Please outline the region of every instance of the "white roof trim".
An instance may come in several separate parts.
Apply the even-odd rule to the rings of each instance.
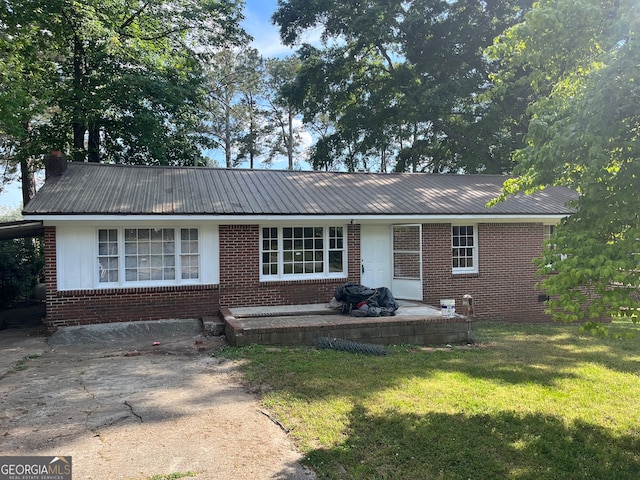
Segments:
[[[261,224],[271,222],[319,222],[338,221],[346,223],[369,223],[373,222],[388,223],[405,223],[409,222],[420,223],[447,223],[464,221],[498,223],[517,223],[557,221],[567,216],[566,214],[556,214],[516,215],[508,214],[500,215],[478,214],[450,215],[443,214],[439,215],[33,215],[25,216],[25,220],[43,221],[45,225],[53,225],[59,222],[123,222],[127,223],[146,222],[198,222],[209,221],[224,224]]]

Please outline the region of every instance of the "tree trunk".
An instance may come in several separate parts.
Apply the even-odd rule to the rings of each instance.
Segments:
[[[74,39],[73,64],[73,93],[74,103],[72,115],[73,145],[73,160],[83,162],[85,159],[85,144],[86,120],[82,105],[82,93],[84,74],[84,50],[81,39],[76,35]]]
[[[34,162],[31,157],[21,160],[20,164],[21,172],[22,194],[23,206],[26,206],[36,193],[35,183],[35,179],[32,166],[33,167]]]
[[[288,170],[293,170],[294,166],[293,157],[293,145],[294,141],[293,122],[293,112],[291,108],[288,108],[288,129],[287,144],[288,166]]]
[[[92,122],[89,127],[88,144],[88,161],[91,162],[96,162],[96,163],[100,161],[100,126]]]
[[[224,106],[225,116],[224,148],[225,152],[226,168],[232,168],[231,147],[231,108],[230,99],[227,91],[225,91],[225,102]]]
[[[255,144],[257,135],[256,132],[256,127],[254,121],[253,101],[249,102],[250,113],[249,111],[250,119],[250,123],[249,147],[250,169],[254,169]]]

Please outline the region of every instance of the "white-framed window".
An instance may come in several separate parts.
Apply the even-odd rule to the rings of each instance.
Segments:
[[[544,224],[544,234],[545,248],[549,249],[549,250],[553,251],[557,250],[557,245],[549,243],[551,240],[554,233],[556,229],[556,225],[548,224]],[[559,253],[557,255],[561,261],[567,259],[567,254]],[[549,263],[548,267],[552,267]]]
[[[551,240],[551,237],[555,230],[555,225],[545,224],[544,227],[544,240],[547,241]]]
[[[180,247],[181,275],[182,279],[199,279],[199,248],[198,229],[194,228],[183,228],[180,232],[181,238]]]
[[[452,225],[452,273],[478,273],[477,225],[476,225]]]
[[[104,283],[117,283],[119,280],[119,268],[118,229],[100,229],[98,232],[98,255],[99,277],[99,282]]]
[[[143,284],[171,284],[197,281],[200,277],[200,261],[197,228],[138,228],[104,229],[98,228],[98,283],[103,285],[112,284],[124,285]]]
[[[323,278],[332,277],[346,277],[347,273],[346,248],[346,226],[282,226],[280,227],[262,227],[261,232],[261,279],[266,280]]]

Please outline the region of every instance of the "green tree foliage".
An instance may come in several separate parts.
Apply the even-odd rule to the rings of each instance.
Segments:
[[[267,88],[265,61],[256,49],[249,47],[239,49],[226,49],[216,54],[208,73],[208,95],[210,108],[207,122],[217,150],[224,153],[226,168],[238,167],[241,163],[247,161],[250,168],[254,168],[258,158],[264,158],[267,142],[271,129],[266,120],[267,108],[265,100]]]
[[[266,92],[266,68],[264,60],[256,49],[247,49],[243,59],[243,63],[238,67],[242,80],[240,84],[238,108],[241,118],[242,126],[241,133],[238,138],[238,150],[237,159],[238,163],[248,160],[249,168],[254,169],[258,158],[263,155],[266,143],[266,138],[271,129],[264,121],[267,113],[264,103]]]
[[[0,241],[0,308],[4,308],[20,301],[30,298],[35,287],[42,275],[44,266],[44,259],[42,245],[42,239],[21,238],[17,239]]]
[[[217,150],[223,151],[227,168],[237,167],[246,162],[250,168],[256,168],[260,163],[269,167],[275,159],[286,157],[291,170],[300,156],[299,148],[300,140],[297,111],[284,93],[295,78],[299,63],[296,57],[264,59],[255,48],[246,47],[239,49],[226,49],[218,53],[208,71],[208,89],[209,115],[206,123]]]
[[[297,108],[289,95],[300,67],[300,61],[295,55],[280,59],[274,58],[266,60],[266,97],[269,108],[268,119],[269,124],[273,126],[273,130],[270,143],[269,160],[271,161],[278,155],[287,156],[288,170],[293,170],[300,157],[298,150],[301,141],[300,130],[296,125]]]
[[[239,92],[243,81],[241,64],[242,66],[245,50],[236,50],[227,48],[216,53],[206,71],[207,81],[206,85],[207,115],[206,126],[215,150],[222,151],[224,155],[226,168],[237,166],[237,161],[234,157],[234,151],[238,136],[242,133],[241,115],[237,107]]]
[[[175,0],[165,1],[81,0],[7,0],[0,5],[0,74],[3,86],[0,96],[0,132],[12,140],[10,152],[17,160],[45,153],[52,148],[62,149],[77,161],[106,161],[136,163],[197,164],[201,159],[201,149],[207,146],[207,138],[202,133],[201,121],[204,102],[204,83],[203,66],[215,49],[242,41],[243,35],[239,27],[241,2],[234,0]]]
[[[0,309],[16,304],[31,297],[35,286],[43,277],[44,263],[43,238],[24,238],[10,240],[0,240]],[[8,209],[0,206],[0,222],[11,222],[21,220],[21,209]]]
[[[272,18],[280,27],[281,36],[287,44],[298,44],[309,29],[321,29],[324,45],[322,49],[303,44],[299,51],[302,67],[289,96],[309,121],[328,114],[332,129],[316,144],[312,157],[313,168],[324,168],[337,157],[347,169],[374,168],[384,171],[394,163],[396,170],[433,171],[505,172],[511,169],[509,152],[520,139],[522,124],[505,124],[504,110],[515,108],[510,104],[484,100],[483,95],[489,88],[488,74],[497,66],[481,53],[505,28],[515,23],[531,5],[531,1],[480,2],[469,0],[414,0],[403,2],[384,0],[368,0],[360,2],[319,0],[279,0],[279,7]]]
[[[505,185],[505,194],[543,188],[548,185],[566,185],[580,192],[575,214],[566,219],[556,231],[544,256],[539,262],[544,278],[540,284],[551,296],[548,309],[558,318],[564,320],[584,320],[619,313],[635,316],[640,305],[640,170],[640,109],[640,11],[635,1],[583,0],[544,0],[536,4],[520,23],[505,31],[487,52],[503,66],[494,79],[496,96],[507,95],[515,89],[530,88],[536,98],[528,108],[529,124],[525,145],[514,154],[520,177]]]

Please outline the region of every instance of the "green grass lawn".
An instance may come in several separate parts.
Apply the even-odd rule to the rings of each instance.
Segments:
[[[305,463],[325,479],[640,479],[640,336],[604,339],[581,333],[576,325],[516,325],[480,323],[476,325],[476,345],[469,348],[431,349],[415,346],[391,347],[387,356],[377,357],[310,348],[279,348],[251,347],[226,349],[221,355],[240,360],[251,386],[261,393],[265,408],[286,427],[305,456]],[[639,328],[629,323],[614,323],[610,330],[627,334]]]

